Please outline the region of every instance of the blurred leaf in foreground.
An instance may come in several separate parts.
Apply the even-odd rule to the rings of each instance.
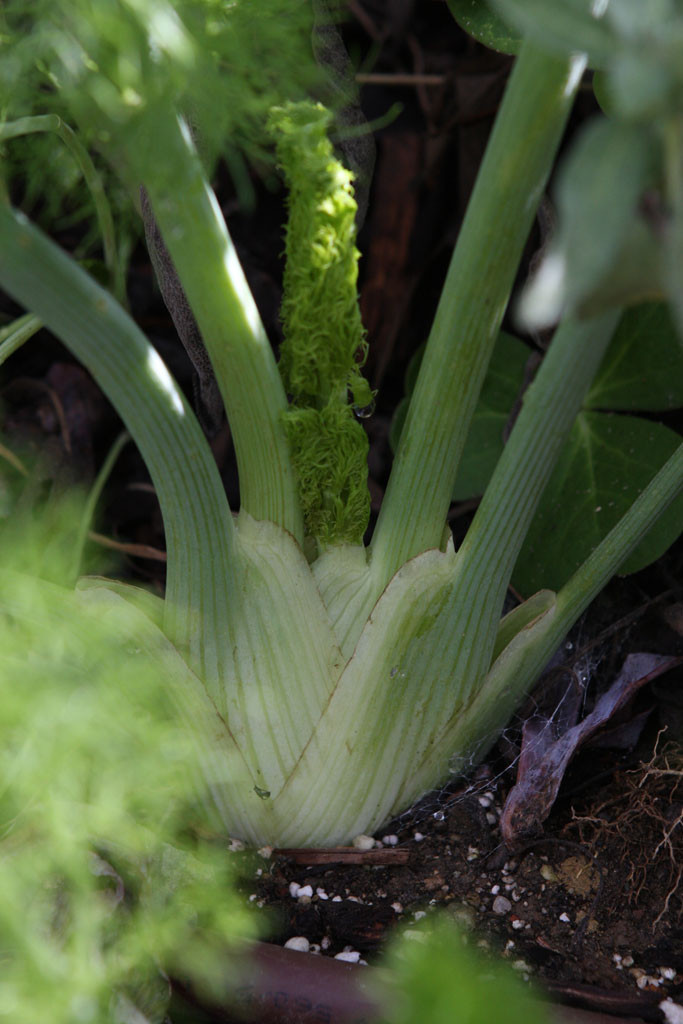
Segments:
[[[0,921],[0,1019],[66,1024],[131,1020],[162,1021],[169,993],[165,972],[179,965],[200,989],[211,990],[224,971],[225,948],[233,935],[250,931],[231,888],[224,847],[193,840],[190,825],[200,825],[193,766],[196,756],[192,735],[178,715],[167,673],[153,657],[149,641],[138,644],[130,626],[136,615],[119,599],[92,601],[58,586],[1,566],[0,571]],[[24,553],[23,564],[36,562],[30,547]]]
[[[543,1007],[517,979],[507,965],[495,965],[479,956],[465,944],[465,939],[447,919],[443,918],[428,930],[412,930],[395,943],[386,962],[395,974],[384,994],[389,1008],[383,1019],[383,1024],[447,1024],[489,1024],[494,1021],[503,1021],[507,1024],[544,1024],[548,1018]]]

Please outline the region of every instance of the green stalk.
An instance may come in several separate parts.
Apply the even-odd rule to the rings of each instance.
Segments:
[[[29,313],[19,317],[0,331],[0,365],[41,329],[43,325],[35,315]]]
[[[460,456],[528,234],[555,156],[584,64],[583,58],[557,59],[536,51],[530,43],[524,43],[510,79],[455,249],[406,420],[372,543],[373,570],[380,591],[399,567],[415,554],[440,545]]]
[[[681,444],[636,500],[628,511],[560,591],[553,607],[519,634],[493,665],[483,684],[466,709],[451,717],[436,741],[458,755],[457,768],[464,767],[471,759],[482,756],[504,727],[520,700],[515,680],[526,679],[527,688],[533,684],[568,631],[612,577],[670,503],[683,489],[683,444]]]
[[[468,532],[458,552],[458,605],[469,610],[466,634],[475,659],[485,652],[484,662],[487,667],[499,623],[504,598],[512,571],[543,492],[618,323],[621,309],[587,320],[566,320],[559,327],[534,381],[525,394],[521,411]],[[479,684],[480,670],[459,672],[459,678],[470,686]],[[466,702],[470,694],[463,688],[461,699]],[[458,633],[461,624],[454,623],[454,635]]]
[[[33,310],[91,372],[125,422],[150,471],[163,513],[168,555],[166,626],[176,643],[188,646],[192,665],[203,677],[211,694],[217,690],[230,640],[226,626],[231,592],[237,589],[234,573],[234,527],[220,477],[211,452],[196,419],[155,350],[114,298],[24,217],[0,201],[0,284],[16,301]]]
[[[504,694],[496,693],[481,721],[470,709],[479,703],[478,692],[488,673],[499,628],[502,605],[509,578],[539,500],[621,315],[616,311],[588,321],[567,321],[559,328],[537,376],[525,396],[523,407],[466,538],[457,554],[450,596],[435,624],[429,668],[429,677],[443,682],[439,693],[430,694],[428,706],[439,709],[439,720],[458,732],[458,745],[435,740],[414,763],[407,789],[400,796],[409,800],[440,782],[451,754],[467,753],[493,730],[487,715],[496,715],[505,701],[507,718],[499,723],[502,728],[530,685],[530,675],[519,672],[506,675]],[[547,592],[535,602],[537,615],[543,615],[555,597]],[[521,624],[522,635],[530,628],[528,619]],[[460,745],[462,734],[468,742],[465,749]]]
[[[104,261],[109,273],[113,292],[121,303],[125,306],[126,292],[124,268],[122,261],[118,258],[114,225],[110,206],[99,174],[87,150],[83,145],[74,131],[55,114],[25,117],[0,125],[0,143],[13,138],[39,132],[50,132],[56,134],[69,150],[81,172],[92,197],[102,239]]]
[[[139,167],[139,175],[147,190],[156,219],[201,332],[223,398],[234,441],[238,465],[242,508],[255,519],[276,522],[303,544],[302,516],[282,416],[287,408],[286,397],[271,347],[224,221],[186,126],[166,110],[155,112],[155,143],[164,157],[153,175],[145,175],[145,167]],[[136,146],[145,147],[145,141],[133,135],[122,142],[132,169],[136,171]]]

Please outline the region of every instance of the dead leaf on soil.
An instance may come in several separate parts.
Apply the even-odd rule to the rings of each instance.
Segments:
[[[554,803],[567,766],[577,749],[590,739],[646,684],[683,662],[683,658],[641,653],[628,655],[618,677],[607,691],[598,700],[593,711],[581,722],[569,728],[558,737],[552,721],[547,718],[532,717],[525,722],[516,784],[508,796],[501,818],[501,829],[505,843],[510,848],[518,847],[532,836],[538,835]]]

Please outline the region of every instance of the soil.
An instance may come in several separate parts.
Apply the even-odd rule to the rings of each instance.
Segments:
[[[621,716],[616,748],[587,744],[574,759],[543,832],[514,851],[504,849],[498,819],[515,777],[521,722],[542,697],[543,685],[482,764],[383,828],[370,852],[355,851],[358,863],[340,863],[333,853],[234,852],[244,894],[274,943],[304,936],[322,954],[375,963],[390,935],[441,909],[454,917],[477,944],[508,960],[523,977],[534,978],[566,1001],[609,1012],[660,1020],[656,1006],[666,995],[683,1004],[683,704],[680,667],[645,687]],[[370,342],[369,377],[379,392],[375,414],[367,421],[373,513],[378,510],[390,467],[389,426],[402,393],[405,366],[426,335],[453,244],[511,62],[472,43],[455,27],[445,3],[352,0],[347,40],[354,59],[370,62],[362,80],[362,101],[369,120],[393,113],[377,134],[377,160],[368,218],[358,241],[363,254],[361,304]],[[4,437],[40,455],[47,481],[89,481],[121,426],[92,380],[54,340],[45,335],[12,357],[11,382],[3,387]],[[561,661],[582,678],[586,712],[609,685],[629,651],[683,655],[683,544],[679,541],[658,564],[632,578],[615,580],[589,611],[563,649]],[[95,546],[114,552],[116,573],[164,591],[164,539],[156,498],[138,454],[127,447],[108,485]],[[271,337],[276,345],[283,199],[255,182],[260,198],[256,214],[243,213],[225,181],[218,192]],[[131,262],[129,289],[133,313],[189,395],[192,372],[158,296],[146,254],[139,245]],[[239,506],[239,488],[226,424],[211,441],[233,509]],[[454,506],[449,517],[458,542],[467,524],[472,506]],[[574,126],[595,110],[591,92],[586,89],[578,101]],[[77,240],[66,228],[58,236],[68,250]],[[542,239],[539,228],[530,243],[529,257]],[[8,314],[17,312],[7,300],[2,307]]]

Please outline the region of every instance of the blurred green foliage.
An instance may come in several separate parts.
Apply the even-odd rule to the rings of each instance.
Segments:
[[[490,1024],[497,1022],[508,1024],[545,1024],[547,1014],[541,1003],[514,975],[507,964],[495,964],[474,951],[463,936],[445,916],[428,928],[413,930],[393,945],[385,964],[393,973],[384,975],[386,986],[380,990],[389,1007],[382,1019],[384,1024]]]
[[[131,609],[114,596],[94,600],[16,569],[29,567],[55,579],[70,564],[70,534],[59,531],[53,519],[42,534],[38,525],[21,540],[19,531],[0,548],[0,965],[0,1021],[64,1024],[163,1021],[170,992],[166,972],[178,967],[199,991],[217,992],[226,970],[226,952],[234,935],[248,936],[252,928],[233,893],[225,845],[197,838],[210,834],[198,799],[197,747],[177,708],[170,680],[149,641],[137,643]],[[62,526],[73,525],[75,500],[67,500],[61,510]]]

